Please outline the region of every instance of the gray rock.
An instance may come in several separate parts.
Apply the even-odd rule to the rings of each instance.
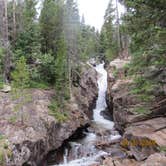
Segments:
[[[4,85],[2,90],[1,88],[1,92],[7,93],[11,91],[11,86],[9,85]]]

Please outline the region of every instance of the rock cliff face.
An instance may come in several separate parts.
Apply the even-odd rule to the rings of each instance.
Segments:
[[[85,71],[81,78],[80,83],[80,84],[79,88],[76,88],[73,90],[74,96],[76,103],[78,103],[80,109],[91,119],[94,117],[92,117],[93,113],[93,110],[92,110],[95,106],[96,105],[96,101],[98,93],[97,77],[97,73],[95,69],[90,69],[86,71]]]
[[[0,165],[11,166],[20,166],[24,165],[33,166],[45,165],[42,162],[43,158],[48,154],[48,152],[56,149],[60,147],[64,141],[70,137],[79,127],[82,127],[89,123],[89,119],[88,117],[92,110],[91,109],[97,95],[97,78],[95,70],[91,69],[84,73],[80,81],[80,87],[75,89],[74,99],[68,104],[68,110],[64,111],[68,113],[68,119],[64,123],[60,123],[52,116],[49,113],[48,105],[50,104],[50,101],[54,94],[52,90],[36,90],[38,89],[29,90],[28,93],[32,95],[32,100],[25,105],[23,107],[22,111],[24,115],[24,124],[21,124],[17,118],[18,112],[13,110],[18,103],[18,101],[13,101],[10,96],[10,94],[0,93],[1,98],[0,101],[0,137],[3,137],[4,142],[8,143],[1,146],[1,142],[0,145],[0,150],[5,149],[3,151],[4,155],[2,156],[2,152],[0,152],[1,159],[0,161]],[[0,142],[3,140],[0,138]]]
[[[143,165],[150,162],[148,156],[152,155],[151,158],[153,158],[153,153],[159,152],[158,150],[166,145],[166,111],[165,113],[166,107],[166,96],[165,92],[164,87],[160,87],[155,90],[155,97],[152,101],[146,102],[142,101],[136,94],[132,94],[131,92],[133,80],[126,77],[126,72],[124,66],[130,62],[130,59],[116,59],[110,63],[108,67],[108,89],[107,100],[109,109],[113,115],[113,119],[115,123],[115,127],[120,131],[123,136],[121,143],[121,147],[123,147],[127,152],[129,157],[136,160],[128,162],[128,159],[122,163],[118,161],[114,162],[120,164],[112,164],[115,165],[122,165],[125,163],[133,163],[133,165],[141,165],[138,161],[142,161],[148,158],[147,163],[146,161]],[[162,160],[166,165],[164,154]],[[164,71],[159,74],[163,75]],[[162,77],[161,79],[163,82],[164,80]],[[148,108],[148,110],[145,109]]]

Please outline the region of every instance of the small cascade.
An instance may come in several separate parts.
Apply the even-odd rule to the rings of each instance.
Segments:
[[[67,160],[68,156],[68,149],[66,147],[64,154],[64,164],[67,164],[68,158]]]
[[[106,119],[101,115],[101,112],[106,110],[107,106],[106,101],[107,81],[107,72],[104,68],[104,63],[103,63],[96,66],[95,69],[98,73],[98,96],[96,104],[96,108],[93,111],[93,117],[92,126],[91,124],[92,131],[90,132],[86,132],[84,133],[85,137],[71,142],[68,142],[69,146],[64,151],[63,158],[63,162],[59,162],[61,163],[53,166],[88,166],[97,163],[99,163],[100,157],[108,155],[108,153],[104,151],[99,149],[95,146],[98,140],[106,139],[108,141],[119,139],[121,137],[117,131],[114,131],[115,134],[111,134],[113,133],[111,132],[114,128],[114,122]],[[105,135],[100,136],[96,133],[105,133],[105,131],[107,131]]]
[[[98,73],[98,89],[99,89],[97,102],[96,104],[96,108],[93,110],[94,114],[94,122],[100,125],[102,126],[100,127],[106,128],[110,130],[113,128],[114,124],[113,122],[106,119],[101,115],[101,112],[105,110],[107,106],[106,101],[107,82],[107,72],[104,68],[104,63],[97,65],[96,68],[95,68]]]

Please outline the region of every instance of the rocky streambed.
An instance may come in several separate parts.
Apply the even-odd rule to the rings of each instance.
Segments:
[[[96,107],[93,111],[93,121],[91,122],[91,126],[84,131],[84,136],[79,139],[69,140],[67,146],[64,147],[61,160],[60,160],[52,165],[71,166],[98,166],[102,165],[107,166],[122,166],[126,165],[133,166],[165,166],[166,164],[165,148],[166,144],[166,119],[165,115],[166,105],[165,95],[159,96],[156,95],[155,101],[145,103],[140,100],[137,95],[133,95],[131,91],[133,80],[126,77],[126,72],[124,66],[130,62],[130,59],[116,59],[107,66],[108,76],[108,87],[102,76],[106,74],[102,70],[100,65],[95,68],[99,75],[98,81],[99,95],[97,100]],[[150,111],[144,112],[140,112],[139,108],[146,108],[148,104]],[[105,93],[107,90],[107,105],[105,102]],[[122,136],[119,136],[118,130]],[[115,74],[115,69],[116,71],[116,77]]]
[[[97,84],[98,82],[98,96],[95,109],[93,109],[93,116],[91,120],[90,126],[84,130],[83,129],[80,133],[81,135],[74,138],[72,137],[69,139],[59,151],[56,151],[50,155],[48,159],[48,163],[49,165],[70,166],[88,166],[96,164],[100,164],[103,158],[110,155],[112,151],[108,148],[104,148],[104,147],[107,143],[107,145],[113,144],[120,141],[121,137],[118,132],[118,131],[115,130],[113,121],[107,119],[102,115],[103,111],[105,111],[107,107],[106,101],[107,81],[107,73],[105,69],[104,68],[104,63],[103,63],[96,66],[95,69],[97,71],[98,77]],[[119,148],[114,148],[118,151],[119,149],[119,155],[126,155],[121,152]]]

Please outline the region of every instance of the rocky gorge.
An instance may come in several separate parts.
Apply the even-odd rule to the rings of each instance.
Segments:
[[[90,120],[89,118],[97,96],[97,75],[95,69],[90,69],[83,72],[82,77],[80,81],[80,86],[74,89],[73,98],[71,102],[67,104],[67,110],[63,110],[68,114],[68,119],[64,122],[60,122],[50,114],[50,111],[48,107],[54,94],[53,90],[48,90],[32,89],[27,92],[31,95],[31,99],[23,106],[24,120],[23,124],[19,122],[19,120],[15,119],[15,115],[19,113],[13,109],[17,106],[18,102],[17,100],[13,100],[10,93],[0,93],[1,98],[0,101],[0,165],[9,166],[42,166],[46,164],[44,159],[50,151],[57,149],[62,145],[64,141],[70,137],[79,128],[84,127],[89,124]]]
[[[48,107],[54,94],[53,90],[43,90],[35,89],[29,90],[32,98],[23,108],[25,115],[25,121],[23,126],[20,122],[14,124],[15,118],[13,110],[17,102],[12,100],[9,93],[1,93],[1,108],[0,112],[1,116],[0,121],[0,137],[1,143],[0,145],[1,155],[3,150],[3,163],[0,165],[9,166],[47,166],[50,154],[57,162],[53,161],[51,165],[76,166],[121,166],[125,165],[134,166],[165,166],[166,162],[165,152],[166,138],[166,120],[165,115],[166,105],[165,94],[161,96],[156,95],[155,101],[148,102],[143,102],[137,95],[130,93],[133,86],[133,79],[126,76],[126,70],[125,66],[130,62],[130,58],[122,59],[118,58],[106,65],[107,75],[107,82],[108,86],[102,85],[107,88],[107,93],[106,97],[107,105],[103,103],[103,92],[99,89],[100,84],[98,80],[102,77],[101,73],[91,67],[83,72],[78,87],[74,87],[72,100],[67,105],[67,110],[63,110],[70,117],[64,122],[59,122],[56,118],[51,115]],[[102,124],[98,123],[98,118],[103,118]],[[165,93],[165,87],[160,87],[159,89]],[[101,111],[103,108],[107,110]],[[162,76],[165,73],[161,72]],[[141,108],[148,108],[147,110]],[[94,113],[99,111],[96,115]]]

